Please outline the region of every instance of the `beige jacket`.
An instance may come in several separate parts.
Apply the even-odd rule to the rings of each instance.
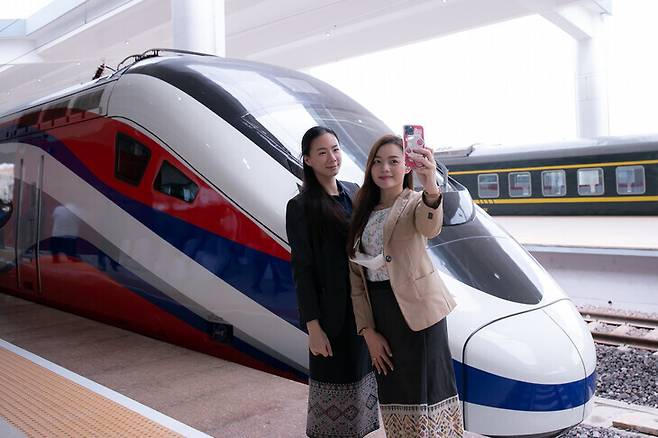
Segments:
[[[409,327],[416,332],[434,325],[449,314],[456,304],[439,275],[427,253],[427,239],[432,238],[439,234],[442,228],[443,214],[442,203],[436,208],[431,208],[423,202],[422,193],[406,189],[396,200],[389,213],[383,230],[384,246],[384,254],[392,288],[403,315]],[[367,288],[365,270],[362,266],[350,261],[351,294],[358,332],[365,328],[376,328],[374,321]],[[360,244],[359,238],[356,245]]]

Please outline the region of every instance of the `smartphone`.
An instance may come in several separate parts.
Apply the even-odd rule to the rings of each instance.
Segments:
[[[411,149],[425,146],[424,137],[424,130],[422,126],[418,125],[403,125],[403,144],[405,160],[405,165],[410,168],[418,167],[416,163],[409,155],[412,151]]]

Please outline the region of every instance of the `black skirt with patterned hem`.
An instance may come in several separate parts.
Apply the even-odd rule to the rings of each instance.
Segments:
[[[411,330],[405,322],[389,281],[368,282],[368,289],[377,331],[385,337],[391,349],[394,370],[377,376],[379,400],[385,429],[388,438],[450,438],[463,436],[463,421],[460,401],[458,397],[451,355],[449,349],[446,322],[445,318],[427,329],[416,332]]]
[[[308,410],[306,434],[312,438],[361,438],[379,428],[377,385],[366,345],[362,337],[357,335],[353,314],[350,307],[346,322],[338,336],[329,338],[333,353],[331,357],[309,355],[309,364],[310,372]]]

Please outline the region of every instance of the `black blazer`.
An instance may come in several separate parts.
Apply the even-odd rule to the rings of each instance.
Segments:
[[[288,201],[286,213],[286,227],[288,239],[291,249],[292,270],[297,294],[301,327],[306,331],[306,323],[317,318],[326,334],[333,337],[339,333],[344,323],[347,311],[351,311],[349,272],[348,261],[345,248],[346,242],[344,237],[326,235],[320,238],[310,232],[310,225],[306,216],[307,194],[301,193]],[[340,187],[352,200],[359,187],[354,183],[338,181]]]

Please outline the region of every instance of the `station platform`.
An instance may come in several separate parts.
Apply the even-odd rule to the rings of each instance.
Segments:
[[[3,436],[10,434],[16,436],[53,436],[80,437],[135,436],[171,438],[188,437],[206,438],[210,437],[132,400],[41,358],[8,342],[0,340],[0,412],[5,423]]]
[[[517,241],[525,246],[554,248],[558,247],[616,251],[636,251],[640,254],[648,254],[655,252],[658,256],[658,234],[654,231],[658,229],[658,217],[648,216],[491,216],[495,221],[514,237]]]
[[[567,294],[579,305],[647,313],[658,315],[658,298],[655,292],[655,286],[658,281],[658,232],[658,217],[646,216],[491,216],[495,221],[531,253],[542,266],[548,271]]]
[[[92,436],[193,437],[288,438],[305,436],[306,409],[308,392],[305,385],[74,315],[0,293],[0,436],[15,438],[38,436]],[[385,438],[384,430],[380,428],[367,438]],[[474,438],[480,435],[468,433],[464,437]]]
[[[46,434],[25,434],[29,436],[57,436],[55,425],[71,421],[56,403],[47,402],[43,406],[39,401],[48,400],[47,389],[53,378],[60,389],[68,384],[64,380],[79,384],[78,378],[91,381],[104,397],[118,394],[134,403],[131,410],[114,399],[112,406],[129,416],[139,415],[143,418],[131,418],[137,423],[148,420],[153,422],[153,435],[140,432],[105,434],[101,425],[109,421],[120,421],[113,418],[110,411],[92,411],[86,419],[97,433],[75,433],[67,436],[202,436],[231,437],[304,437],[308,386],[179,347],[71,314],[6,295],[0,293],[0,338],[6,343],[0,346],[0,380],[0,385],[14,372],[9,369],[18,360],[20,369],[28,362],[37,367],[33,372],[46,372],[45,363],[35,363],[6,348],[9,344],[31,353],[37,362],[41,359],[56,364],[70,374],[65,378],[51,371],[41,380],[48,384],[32,388],[32,415],[48,429]],[[7,405],[0,403],[0,416],[13,415]],[[19,383],[19,395],[27,395],[28,385]],[[76,388],[87,397],[95,397],[87,388]],[[155,430],[163,425],[178,435],[169,435],[167,431]],[[148,413],[162,415],[157,422],[149,417]],[[80,402],[76,409],[86,409],[87,402]],[[17,429],[16,419],[8,418],[9,422]],[[0,392],[8,392],[5,386],[0,386]],[[7,394],[2,394],[0,400],[7,400]]]

